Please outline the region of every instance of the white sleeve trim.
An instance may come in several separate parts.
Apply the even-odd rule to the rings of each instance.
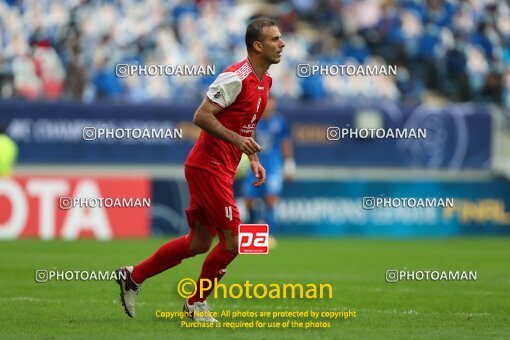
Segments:
[[[233,103],[241,91],[242,87],[242,81],[236,73],[232,72],[224,72],[219,75],[214,82],[210,85],[208,90],[206,96],[210,101],[222,108],[227,107]]]

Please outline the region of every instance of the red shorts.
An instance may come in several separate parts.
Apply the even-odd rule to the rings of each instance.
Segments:
[[[238,209],[234,198],[233,189],[233,180],[228,180],[214,175],[208,171],[193,167],[185,166],[185,176],[188,184],[190,195],[190,205],[186,212],[189,226],[193,227],[196,219],[209,230],[211,234],[216,235],[217,231],[232,230],[235,236],[237,235],[238,227],[241,222]]]

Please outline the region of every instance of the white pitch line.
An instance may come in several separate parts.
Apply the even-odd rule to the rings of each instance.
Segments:
[[[0,301],[17,301],[34,302],[53,303],[64,304],[64,303],[68,304],[69,300],[56,299],[52,299],[44,298],[46,299],[30,297],[22,296],[15,296],[13,297],[0,297]],[[74,302],[77,303],[101,303],[109,304],[111,300],[103,300],[91,299],[87,300],[83,299]],[[149,302],[137,302],[137,305],[149,305]],[[120,300],[112,300],[112,304],[120,304]]]
[[[38,298],[29,297],[23,296],[16,296],[12,297],[0,297],[0,301],[20,301],[37,302],[42,302],[45,300]]]

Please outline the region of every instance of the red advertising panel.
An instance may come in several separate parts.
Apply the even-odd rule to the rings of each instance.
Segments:
[[[92,238],[104,240],[122,237],[144,237],[150,234],[150,207],[151,193],[150,180],[145,177],[62,177],[28,176],[0,179],[0,239],[16,239],[22,237],[34,237],[44,239],[65,239]]]

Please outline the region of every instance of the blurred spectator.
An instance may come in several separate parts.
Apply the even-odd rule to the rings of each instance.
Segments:
[[[268,14],[277,18],[287,46],[281,64],[269,70],[275,79],[274,96],[283,100],[332,100],[360,95],[366,98],[400,100],[410,105],[419,103],[427,90],[454,100],[494,100],[510,109],[508,81],[502,79],[510,67],[510,8],[508,1],[484,0],[337,0],[249,1],[136,0],[114,1],[53,0],[27,1],[0,0],[0,98],[22,97],[32,99],[124,100],[132,102],[200,99],[210,80],[204,77],[150,76],[115,77],[115,65],[120,63],[216,65],[216,75],[226,66],[244,56],[244,31],[247,20],[256,15]],[[299,78],[296,73],[296,65],[310,61],[331,64],[370,64],[374,60],[383,65],[398,65],[397,77],[375,77],[367,79],[340,76]]]

